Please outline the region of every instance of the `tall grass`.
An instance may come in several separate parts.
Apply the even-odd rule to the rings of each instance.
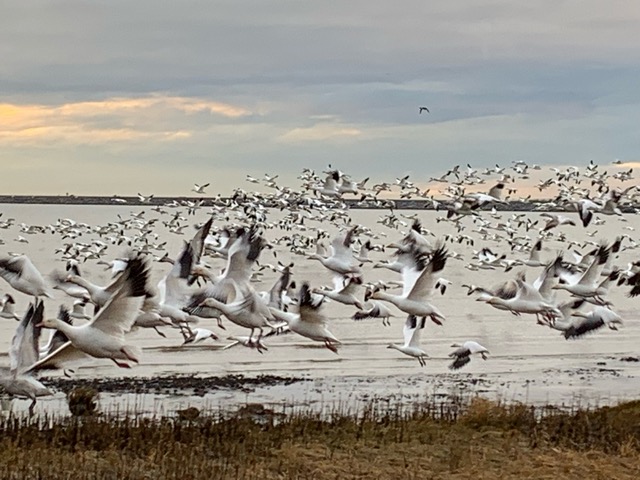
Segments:
[[[562,478],[640,478],[640,402],[631,402],[612,407],[566,411],[515,404],[507,405],[476,398],[468,402],[426,403],[411,407],[372,403],[357,413],[336,408],[327,415],[299,409],[270,410],[261,406],[247,405],[231,416],[220,411],[204,412],[189,421],[183,416],[150,418],[102,415],[75,417],[9,417],[0,419],[0,478],[39,479],[141,479],[314,478],[455,478],[539,478],[555,476]]]

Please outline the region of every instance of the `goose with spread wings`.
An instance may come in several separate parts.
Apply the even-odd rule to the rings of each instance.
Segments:
[[[325,347],[335,353],[338,353],[337,346],[341,343],[331,332],[328,327],[329,319],[322,311],[323,297],[318,298],[312,294],[309,284],[305,282],[300,288],[299,295],[298,313],[286,312],[272,308],[271,311],[277,320],[286,323],[291,331],[312,340],[324,343]]]
[[[52,391],[37,380],[29,372],[31,367],[39,360],[39,337],[42,329],[37,325],[42,321],[44,310],[43,301],[36,301],[35,307],[32,303],[18,325],[9,350],[10,364],[10,371],[0,373],[0,383],[9,394],[19,397],[25,397],[33,400],[28,411],[32,414],[38,397],[53,395]]]
[[[404,344],[402,345],[398,345],[391,343],[386,348],[397,350],[404,354],[418,359],[421,366],[425,366],[426,364],[425,358],[429,356],[427,354],[420,346],[420,332],[425,328],[426,318],[419,319],[414,315],[408,315],[403,328]]]
[[[340,275],[359,274],[361,269],[356,263],[351,247],[357,226],[352,228],[337,236],[333,240],[331,244],[332,255],[328,257],[323,257],[315,253],[309,256],[309,258],[318,260],[328,269]]]
[[[68,361],[81,359],[87,356],[110,359],[120,368],[130,368],[130,362],[139,363],[141,352],[140,348],[126,343],[125,336],[132,328],[146,296],[148,295],[149,269],[147,262],[140,255],[130,259],[124,272],[117,280],[118,284],[112,297],[94,317],[91,321],[79,326],[71,325],[60,319],[46,319],[40,324],[44,327],[60,330],[70,340],[31,367],[35,369],[52,363],[63,364]]]
[[[43,296],[51,298],[52,296],[48,287],[42,275],[26,255],[18,255],[0,258],[0,276],[10,284],[15,289],[20,292],[31,296],[38,297]]]
[[[445,267],[447,256],[447,252],[443,245],[439,245],[431,255],[416,249],[412,250],[411,264],[404,267],[402,271],[403,279],[403,291],[402,295],[389,294],[375,287],[365,293],[365,300],[375,299],[391,303],[403,312],[420,317],[430,317],[434,323],[441,325],[445,318],[441,312],[427,301],[433,292],[439,274]]]

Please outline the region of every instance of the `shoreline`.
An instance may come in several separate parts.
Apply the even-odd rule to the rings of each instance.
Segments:
[[[158,196],[142,201],[136,196],[94,196],[72,195],[0,195],[0,204],[27,205],[80,205],[113,206],[166,206],[173,203],[177,203],[181,206],[188,207],[195,203],[202,202],[201,207],[218,205],[222,202],[230,201],[233,197],[211,197],[201,196],[197,197],[189,196],[170,197]],[[505,204],[498,204],[492,205],[499,211],[508,211],[531,212],[535,211],[562,212],[574,211],[572,209],[553,207],[541,209],[536,205],[553,202],[549,199],[538,199],[535,203],[520,201],[512,201]],[[384,201],[393,202],[395,210],[436,210],[431,200],[384,199]],[[341,199],[350,209],[363,210],[388,210],[389,206],[378,206],[361,202],[353,198]],[[620,206],[622,213],[633,213],[640,205]],[[446,210],[446,206],[451,203],[447,201],[442,201],[443,208],[439,210]],[[280,208],[280,206],[274,205],[269,208]]]

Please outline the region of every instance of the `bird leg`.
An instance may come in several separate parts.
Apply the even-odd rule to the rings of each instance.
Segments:
[[[226,330],[226,329],[222,323],[222,321],[221,317],[218,317],[217,321],[218,327],[224,330]]]
[[[157,327],[153,327],[153,328],[156,332],[157,333],[164,338],[166,338],[166,334],[162,333],[164,332],[159,331]]]
[[[328,339],[325,339],[324,343],[326,347],[327,348],[333,352],[337,354],[338,352],[338,350],[336,346],[331,343]]]
[[[32,402],[29,407],[29,416],[33,416],[34,414],[34,410],[36,403],[36,397],[33,397],[32,400]]]
[[[123,368],[130,368],[132,367],[128,364],[123,362],[117,362],[119,361],[114,358],[111,358],[111,359],[118,367]]]

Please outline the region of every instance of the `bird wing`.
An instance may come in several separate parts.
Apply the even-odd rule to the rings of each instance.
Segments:
[[[100,311],[90,322],[91,327],[123,340],[124,335],[130,331],[140,311],[146,297],[149,293],[147,289],[149,272],[147,262],[141,257],[135,257],[130,260],[126,269],[122,276],[123,281],[119,290],[115,292]]]
[[[39,357],[39,346],[38,346],[41,327],[35,326],[42,322],[44,306],[41,300],[34,306],[30,304],[28,309],[24,316],[18,325],[9,350],[10,364],[11,371],[17,374],[21,374],[31,366],[37,362]]]
[[[348,230],[341,235],[336,236],[333,240],[331,244],[333,254],[332,256],[338,259],[349,262],[352,260],[353,255],[350,246],[353,240],[353,236],[355,227]]]
[[[406,347],[420,348],[420,331],[424,328],[426,321],[424,318],[420,319],[413,315],[408,315],[404,325],[403,330],[404,342]]]
[[[87,359],[88,358],[93,358],[87,354],[73,346],[71,342],[68,341],[49,354],[38,361],[29,368],[26,373],[39,370],[46,368],[59,368],[63,365],[69,363]]]
[[[321,311],[322,300],[315,300],[310,291],[308,283],[303,283],[300,289],[299,296],[299,310],[300,320],[307,323],[313,324],[326,325],[328,322],[328,318]]]
[[[192,244],[185,243],[183,250],[165,277],[159,282],[158,287],[160,294],[160,303],[168,305],[181,307],[186,301],[186,294],[185,290],[187,286],[187,280],[191,274],[194,258],[194,254]]]
[[[593,285],[599,276],[598,269],[599,271],[599,266],[605,264],[609,256],[610,252],[609,248],[606,247],[606,245],[600,245],[594,258],[591,263],[589,267],[585,272],[580,279],[578,283],[582,285]]]
[[[408,299],[417,301],[426,299],[432,293],[437,277],[437,273],[443,270],[446,263],[447,253],[444,246],[440,246],[432,254],[430,262],[422,271],[412,286],[411,289],[406,298]]]

